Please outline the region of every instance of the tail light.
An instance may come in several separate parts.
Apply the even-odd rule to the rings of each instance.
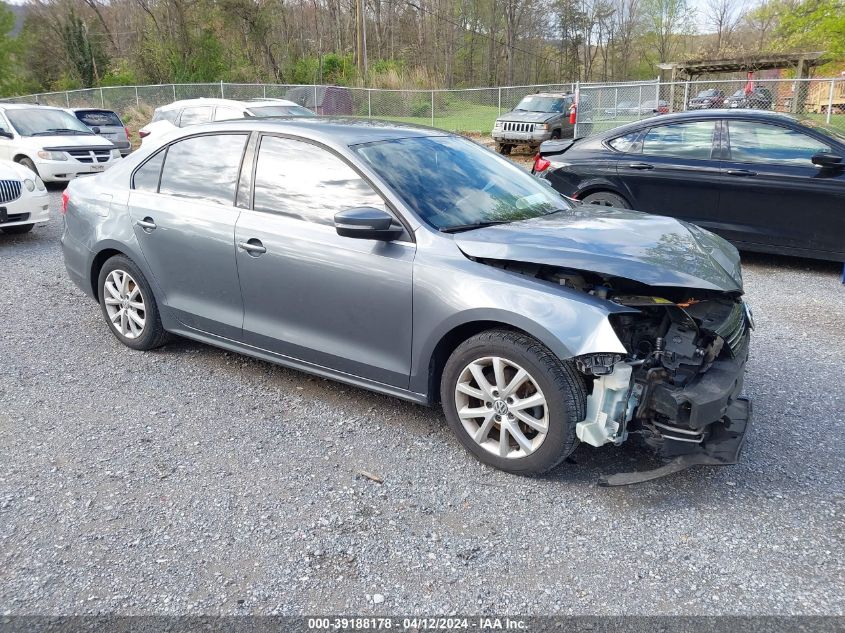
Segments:
[[[551,163],[550,161],[544,158],[538,153],[534,158],[534,164],[533,169],[534,173],[540,173],[546,170],[550,167]]]
[[[129,129],[125,126],[124,128],[127,139],[130,139],[131,137]]]
[[[69,201],[69,195],[67,189],[62,192],[61,201],[61,211],[62,215],[66,215]]]
[[[139,130],[139,137],[142,138],[149,136],[150,132],[148,131],[143,130]]]

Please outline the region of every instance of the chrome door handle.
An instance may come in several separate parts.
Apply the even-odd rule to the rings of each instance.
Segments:
[[[631,163],[627,165],[628,168],[638,170],[650,170],[654,168],[654,166],[650,164],[646,163]]]
[[[748,170],[742,169],[729,169],[725,172],[729,175],[744,177],[756,176],[756,172]]]
[[[266,249],[261,242],[261,241],[254,238],[246,242],[238,242],[238,247],[246,252],[251,255],[257,256],[266,252]]]
[[[151,217],[146,217],[142,220],[137,220],[136,223],[139,227],[143,228],[146,231],[152,231],[158,227]]]

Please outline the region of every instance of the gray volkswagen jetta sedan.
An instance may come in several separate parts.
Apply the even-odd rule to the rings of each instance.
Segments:
[[[612,475],[605,483],[622,484],[651,478],[694,464],[735,464],[750,418],[750,402],[740,395],[749,344],[750,314],[742,300],[740,261],[735,247],[707,231],[671,218],[573,203],[502,157],[464,138],[437,130],[382,122],[342,119],[235,120],[177,130],[153,147],[145,146],[104,174],[71,182],[62,199],[65,224],[62,241],[67,271],[78,286],[99,303],[108,328],[125,346],[142,351],[157,348],[175,334],[422,404],[442,403],[447,421],[462,444],[481,461],[512,473],[543,473],[563,461],[580,442],[599,447],[638,438],[666,460],[656,471]]]

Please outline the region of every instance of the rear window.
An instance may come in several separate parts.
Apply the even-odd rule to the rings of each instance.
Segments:
[[[276,105],[272,106],[249,107],[250,114],[256,117],[291,116],[315,116],[315,113],[308,109],[297,105],[292,106],[286,105]]]
[[[78,111],[75,113],[77,118],[86,125],[90,127],[97,127],[112,126],[123,127],[123,123],[115,112],[106,110]]]

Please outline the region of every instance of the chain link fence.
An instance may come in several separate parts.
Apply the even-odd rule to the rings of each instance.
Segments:
[[[444,130],[489,135],[497,117],[513,109],[525,95],[538,92],[578,92],[579,98],[576,127],[577,137],[603,131],[635,120],[684,110],[722,107],[764,109],[803,115],[831,124],[845,131],[845,78],[811,79],[707,80],[668,83],[657,80],[641,82],[590,84],[567,83],[450,90],[397,90],[310,85],[210,83],[107,87],[27,95],[2,100],[15,103],[34,103],[62,107],[89,107],[110,109],[143,125],[153,108],[183,99],[220,97],[239,100],[258,99],[288,99],[323,114],[338,114],[401,121],[433,126]],[[333,96],[329,104],[326,95]]]
[[[682,82],[662,82],[658,80],[623,84],[585,85],[579,86],[579,108],[577,114],[576,137],[607,130],[629,122],[674,112],[715,108],[767,110],[788,113],[831,125],[845,132],[845,78],[821,78],[817,79],[776,79],[702,80]]]
[[[401,121],[433,126],[450,131],[489,134],[497,117],[513,108],[527,94],[537,92],[571,92],[576,88],[574,83],[449,90],[403,90],[333,87],[327,88],[335,95],[334,104],[330,107],[324,105],[327,86],[309,85],[208,83],[204,84],[173,84],[138,86],[119,86],[34,94],[1,100],[13,103],[33,103],[67,108],[88,107],[114,110],[125,117],[132,109],[145,111],[183,99],[203,98],[254,99],[288,99],[323,114],[336,114]]]

